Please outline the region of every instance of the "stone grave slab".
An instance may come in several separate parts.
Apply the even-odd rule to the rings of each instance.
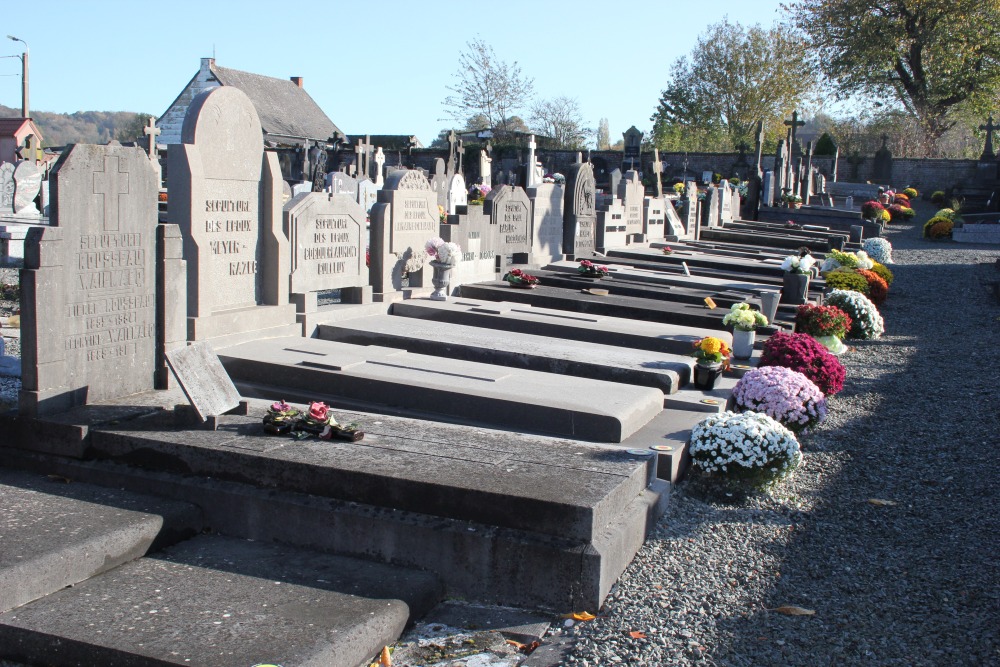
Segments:
[[[357,201],[358,195],[358,189],[359,181],[353,177],[343,172],[338,171],[328,173],[325,178],[327,189],[334,194],[344,194],[353,197]]]
[[[410,318],[418,318],[514,332],[528,333],[537,335],[681,355],[690,354],[694,342],[710,334],[731,343],[731,334],[717,329],[686,326],[585,313],[576,313],[508,301],[493,301],[461,297],[449,302],[436,302],[425,299],[415,299],[393,304],[392,315]]]
[[[530,203],[531,219],[531,238],[530,242],[531,254],[526,262],[536,265],[563,258],[563,250],[565,186],[553,183],[541,183],[526,191]]]
[[[209,344],[205,342],[200,342],[165,353],[170,367],[177,378],[184,393],[203,421],[213,416],[219,416],[238,407],[240,403],[239,393]]]
[[[207,534],[131,562],[0,617],[0,642],[8,651],[46,663],[161,665],[199,665],[205,667],[268,663],[352,667],[367,662],[381,647],[394,642],[411,618],[426,612],[439,600],[440,586],[436,576],[298,548]]]
[[[689,380],[694,357],[651,352],[578,341],[555,339],[542,335],[495,331],[472,326],[383,315],[375,315],[320,327],[317,336],[322,339],[360,345],[375,345],[405,349],[409,352],[440,356],[498,365],[658,388],[666,394],[674,393]]]
[[[31,228],[25,242],[25,268],[20,275],[25,304],[22,314],[22,387],[19,404],[22,414],[33,416],[61,411],[75,406],[153,389],[156,360],[156,233],[157,225],[155,172],[142,150],[118,145],[96,146],[79,144],[63,154],[53,170],[52,226]]]
[[[282,339],[253,342],[226,349],[221,359],[235,382],[275,384],[291,389],[337,395],[378,405],[404,405],[409,409],[471,422],[602,442],[619,442],[650,420],[662,407],[662,392],[656,389],[615,384],[415,354],[374,346],[357,346],[313,339]]]
[[[37,473],[0,469],[0,497],[4,498],[0,530],[0,613],[4,612],[83,581],[97,574],[129,561],[154,548],[161,548],[172,540],[192,535],[201,530],[200,513],[194,505],[77,482],[70,486]]]
[[[281,173],[276,154],[264,151],[260,123],[256,110],[245,93],[230,85],[201,92],[188,108],[182,132],[183,143],[174,145],[168,153],[171,219],[176,221],[183,235],[188,275],[188,340],[212,340],[218,345],[261,336],[287,335],[296,330],[294,307],[288,301],[289,247],[281,228],[282,189]]]
[[[664,268],[658,269],[616,264],[607,264],[613,278],[620,278],[636,281],[646,281],[659,284],[672,285],[722,291],[740,291],[751,293],[773,289],[774,283],[758,282],[736,278],[719,278],[701,275],[686,276],[680,271],[668,271]],[[545,266],[547,270],[575,273],[577,264],[568,262],[558,262]]]
[[[591,256],[596,248],[596,187],[592,164],[579,162],[570,165],[566,175],[563,234],[563,254],[572,259],[578,256],[585,257]]]

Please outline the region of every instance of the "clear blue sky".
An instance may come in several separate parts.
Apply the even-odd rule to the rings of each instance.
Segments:
[[[163,113],[198,69],[200,58],[215,55],[219,65],[276,77],[303,76],[306,89],[334,122],[347,134],[415,134],[427,145],[442,128],[454,126],[442,104],[467,41],[480,36],[507,62],[518,61],[524,74],[535,79],[536,98],[571,97],[578,99],[586,125],[596,127],[600,118],[607,117],[613,142],[632,124],[646,132],[673,59],[689,53],[705,28],[727,16],[733,23],[770,25],[780,17],[779,0],[720,0],[706,5],[679,1],[511,0],[491,2],[341,0],[278,2],[211,0],[150,3],[128,0],[48,0],[45,4],[9,1],[0,15],[0,56],[20,53],[23,45],[3,38],[9,33],[26,41],[30,48],[30,105],[33,110],[64,112],[88,110]],[[0,58],[0,104],[20,108],[20,60]]]

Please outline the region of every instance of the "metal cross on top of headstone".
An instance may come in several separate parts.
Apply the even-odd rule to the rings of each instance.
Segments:
[[[790,127],[790,145],[793,151],[798,147],[796,136],[797,134],[797,128],[805,125],[805,121],[799,119],[797,110],[793,111],[791,120],[785,120],[783,124]]]
[[[996,157],[993,147],[993,131],[1000,128],[1000,126],[994,125],[992,115],[990,115],[986,124],[979,126],[979,129],[986,131],[985,147],[982,155],[980,159],[992,159]]]
[[[148,155],[151,160],[156,160],[157,153],[156,150],[156,137],[162,133],[162,130],[155,125],[157,118],[150,116],[143,130],[144,134],[148,136]]]
[[[368,151],[371,147],[370,140],[370,135],[366,135],[363,141],[359,139],[355,145],[355,149],[357,165],[357,178],[361,179],[369,177]]]
[[[129,193],[129,175],[127,170],[121,169],[128,164],[122,164],[118,156],[105,156],[104,161],[104,170],[93,174],[93,194],[98,195],[103,195],[102,200],[104,211],[104,231],[118,231],[120,219],[119,208],[120,196]]]
[[[657,195],[658,198],[662,198],[663,194],[661,175],[663,171],[663,166],[659,156],[658,149],[654,149],[654,159],[652,167],[656,179]]]

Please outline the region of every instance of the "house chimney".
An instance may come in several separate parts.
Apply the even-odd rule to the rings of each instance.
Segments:
[[[293,76],[294,77],[290,77],[290,80],[298,86],[296,87],[303,88],[303,77]]]

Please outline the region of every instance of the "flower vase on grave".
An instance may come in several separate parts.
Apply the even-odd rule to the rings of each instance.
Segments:
[[[800,305],[806,303],[810,276],[806,273],[789,272],[784,272],[780,301],[782,303],[793,305]]]
[[[781,293],[780,291],[769,291],[762,291],[760,296],[761,302],[761,309],[769,323],[773,323],[776,317],[778,309]]]
[[[697,389],[706,390],[710,390],[714,388],[716,382],[723,372],[723,366],[722,362],[718,362],[704,363],[700,361],[694,365],[693,371],[694,384]]]
[[[432,282],[435,289],[430,295],[430,299],[435,300],[444,301],[448,299],[448,290],[452,271],[455,265],[451,263],[445,263],[433,260],[429,262],[433,269]]]
[[[752,356],[755,340],[755,330],[743,330],[736,327],[733,332],[733,356],[738,359],[748,359]]]

